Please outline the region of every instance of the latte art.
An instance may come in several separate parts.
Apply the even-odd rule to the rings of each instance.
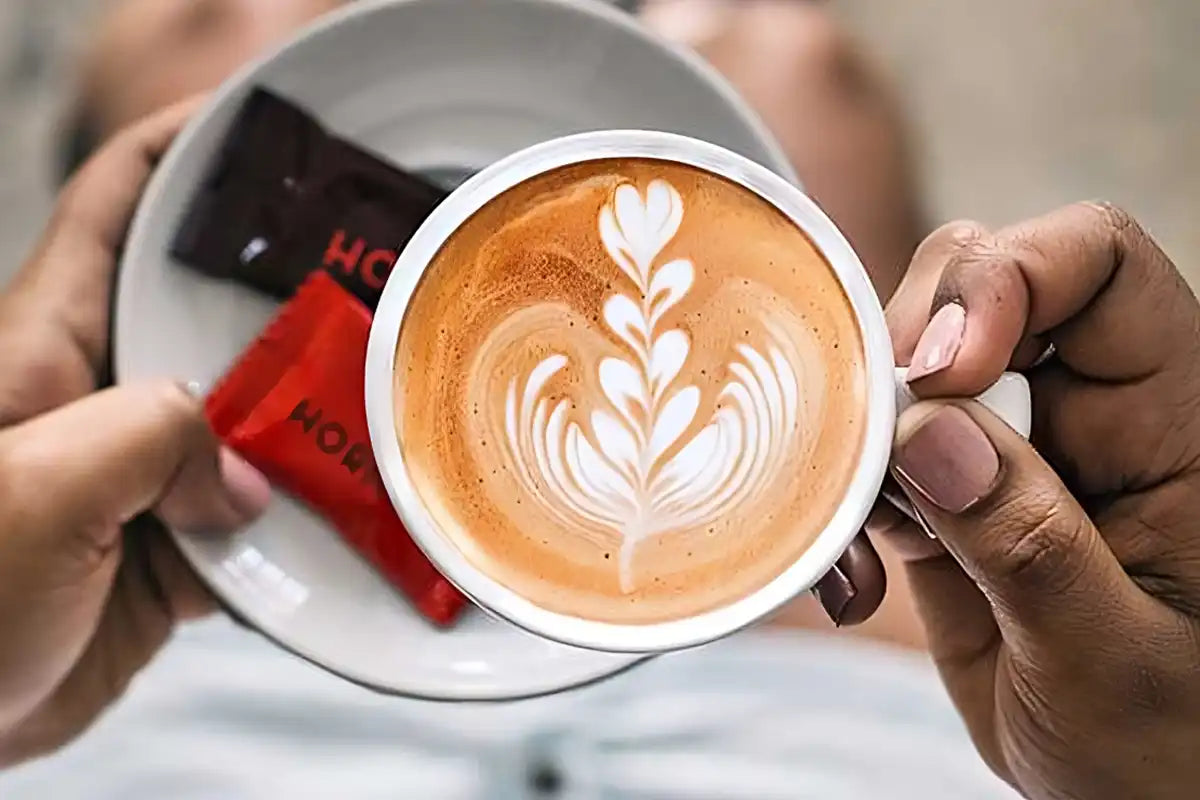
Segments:
[[[424,272],[406,310],[396,355],[396,431],[409,478],[437,528],[476,568],[541,607],[578,617],[624,623],[656,622],[715,609],[758,590],[799,558],[834,515],[857,466],[865,426],[863,349],[856,318],[832,269],[804,233],[766,201],[732,182],[690,167],[648,158],[587,162],[547,172],[496,196],[455,231]]]
[[[592,524],[607,527],[620,536],[619,581],[623,592],[633,590],[632,556],[639,543],[660,533],[708,525],[740,504],[753,501],[783,465],[797,431],[797,409],[801,402],[796,370],[776,344],[763,353],[744,343],[737,346],[738,359],[727,366],[733,378],[718,395],[723,402],[704,428],[688,437],[699,410],[701,391],[695,384],[675,385],[690,354],[689,336],[681,329],[659,330],[660,321],[692,288],[695,271],[692,261],[680,258],[658,265],[659,256],[680,228],[684,212],[681,195],[666,181],[654,180],[643,198],[632,184],[621,185],[599,216],[599,233],[607,252],[628,279],[630,292],[613,294],[603,305],[603,319],[613,334],[626,344],[632,357],[605,357],[597,367],[597,378],[609,408],[592,410],[587,427],[567,420],[571,400],[560,399],[554,405],[542,394],[548,380],[569,363],[565,354],[550,355],[537,365],[520,388],[515,378],[510,382],[506,403],[506,442],[525,491],[566,526]]]

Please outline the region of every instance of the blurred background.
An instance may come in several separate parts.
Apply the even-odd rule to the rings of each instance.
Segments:
[[[1035,214],[1067,201],[1103,197],[1131,208],[1152,230],[1195,284],[1200,277],[1200,78],[1195,47],[1200,31],[1200,4],[1192,0],[1053,0],[904,0],[836,0],[829,5],[894,77],[914,130],[932,220],[971,216],[996,225]],[[89,30],[89,18],[106,0],[0,0],[0,241],[7,253],[0,270],[12,269],[41,225],[51,196],[56,133],[74,81],[73,58]]]
[[[1152,231],[1196,287],[1200,282],[1200,2],[1193,0],[826,0],[824,4],[893,82],[909,125],[929,224],[968,216],[998,227],[1079,199],[1106,199],[1127,207]],[[732,753],[734,739],[756,747],[777,734],[768,724],[786,713],[810,722],[786,741],[814,772],[846,766],[852,774],[879,778],[890,790],[874,796],[901,797],[889,771],[902,764],[920,772],[929,758],[939,764],[930,781],[982,771],[924,660],[909,653],[851,651],[850,639],[806,639],[793,634],[755,649],[743,640],[691,669],[683,683],[665,658],[630,682],[610,682],[596,691],[508,709],[460,709],[462,716],[436,712],[457,735],[468,729],[500,739],[514,723],[540,731],[541,718],[583,719],[569,703],[579,700],[618,717],[639,697],[647,705],[628,715],[637,724],[662,717],[672,691],[681,690],[677,704],[701,707],[725,691],[731,700],[711,707],[712,730],[728,726],[731,739],[713,738]],[[178,797],[179,783],[215,787],[215,756],[188,773],[197,745],[221,754],[245,746],[273,777],[290,775],[299,787],[319,774],[335,741],[339,759],[352,753],[422,777],[428,760],[397,761],[394,746],[429,724],[415,704],[391,703],[331,680],[245,634],[211,626],[165,654],[155,680],[144,683],[106,730],[77,752],[78,765],[108,764],[131,740],[147,748],[141,793],[96,794],[89,785],[70,797]],[[0,247],[0,280],[17,266],[45,221],[57,183],[66,118],[79,86],[78,62],[106,0],[0,0]],[[773,60],[780,41],[801,31],[755,30],[755,36],[711,49],[768,100],[820,115],[816,105],[790,102],[786,70]],[[873,191],[895,201],[898,187],[870,179],[894,152],[884,145],[868,160],[856,144],[868,136],[843,142],[859,172],[835,178],[846,213],[866,221],[867,236],[887,228],[886,205],[858,202]],[[814,73],[792,65],[796,74],[826,93],[807,96],[835,109],[878,105],[866,82],[844,79],[862,64],[833,47]],[[861,628],[865,635],[919,650],[923,643],[904,592],[892,590],[877,627]],[[836,742],[859,740],[872,714],[883,717],[882,734],[871,740],[873,773],[854,760],[840,762]],[[702,782],[727,764],[693,753],[675,769]],[[3,797],[45,797],[46,774],[35,767],[24,777],[30,792],[1,788]],[[828,622],[811,602],[782,622],[824,631]],[[813,127],[791,118],[793,135],[818,152],[835,136],[809,137]],[[847,113],[842,122],[891,138],[875,120],[891,117]],[[612,724],[614,751],[637,757],[622,718]],[[445,758],[435,766],[466,781],[477,766],[473,756],[464,763]],[[205,5],[197,0],[137,0],[140,15],[148,9]],[[362,781],[386,790],[370,770],[345,768]],[[827,691],[828,675],[840,676],[854,690]],[[961,792],[931,793],[923,783],[917,796],[968,797]],[[733,707],[745,713],[746,727],[729,725]],[[778,688],[821,686],[818,696]],[[738,691],[763,687],[773,693],[743,697]],[[93,775],[62,769],[85,786]],[[754,664],[755,682],[743,681],[747,662]],[[257,0],[260,8],[279,8],[282,0]],[[845,697],[854,697],[856,714],[846,714]],[[177,685],[191,686],[191,695],[176,698]],[[114,786],[127,775],[113,767]],[[235,46],[219,40],[221,55]],[[677,0],[702,5],[720,0]],[[228,764],[230,777],[244,764]],[[737,706],[746,697],[762,704]],[[139,31],[145,16],[132,15]],[[263,797],[280,796],[271,785]]]

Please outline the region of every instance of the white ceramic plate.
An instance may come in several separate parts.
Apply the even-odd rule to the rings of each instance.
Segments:
[[[166,250],[186,204],[248,90],[262,84],[310,109],[332,130],[412,168],[480,167],[526,145],[567,133],[606,128],[660,129],[706,138],[792,176],[777,144],[731,90],[693,56],[673,50],[651,38],[623,13],[587,0],[404,0],[360,1],[303,33],[289,45],[229,81],[174,145],[146,192],[127,243],[117,290],[114,365],[120,382],[167,376],[209,387],[264,326],[275,303],[235,285],[206,278],[171,261]],[[259,522],[230,539],[176,537],[186,557],[233,613],[283,647],[349,680],[386,692],[436,699],[495,700],[549,693],[596,680],[635,664],[637,657],[596,653],[552,644],[474,611],[451,631],[434,630],[327,526],[298,503],[280,495]]]

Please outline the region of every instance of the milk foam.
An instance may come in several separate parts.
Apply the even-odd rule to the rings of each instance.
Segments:
[[[797,435],[797,412],[800,402],[797,369],[774,343],[765,355],[743,343],[729,367],[734,376],[718,396],[728,401],[700,431],[688,435],[698,416],[701,391],[693,384],[674,385],[691,352],[689,337],[679,328],[661,331],[658,324],[665,313],[682,300],[694,284],[693,262],[681,258],[657,266],[658,256],[678,231],[684,212],[681,196],[669,183],[658,178],[649,185],[644,199],[632,184],[621,184],[599,215],[599,232],[607,252],[629,280],[631,292],[611,294],[604,303],[603,319],[613,334],[629,347],[630,356],[602,358],[596,369],[603,398],[580,398],[593,409],[585,425],[566,421],[571,400],[564,397],[551,406],[542,393],[549,378],[569,364],[565,354],[549,355],[534,368],[519,393],[517,377],[510,382],[506,403],[506,442],[523,489],[566,527],[577,527],[583,522],[606,527],[621,537],[619,575],[622,592],[634,590],[632,560],[637,544],[658,534],[705,525],[760,494],[781,466]]]
[[[482,569],[541,605],[580,616],[629,622],[670,618],[728,602],[769,580],[803,551],[832,514],[856,462],[863,428],[861,346],[851,312],[830,270],[803,234],[749,192],[695,170],[648,160],[573,167],[557,179],[538,178],[512,191],[508,209],[498,199],[465,225],[428,270],[407,315],[397,359],[398,431],[416,485],[445,532]],[[738,246],[736,223],[741,216],[757,241]],[[713,255],[741,256],[724,263],[713,263]]]

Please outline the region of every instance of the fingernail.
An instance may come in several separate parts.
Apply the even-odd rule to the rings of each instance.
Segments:
[[[261,515],[269,503],[271,495],[270,483],[265,476],[231,449],[222,447],[219,459],[219,467],[223,486],[234,509],[248,519],[254,519]]]
[[[839,567],[835,565],[813,588],[813,592],[827,614],[836,626],[840,626],[846,610],[858,593],[856,588],[845,572]]]
[[[877,502],[868,516],[863,526],[864,533],[873,539],[886,536],[897,530],[906,528],[911,519],[900,509],[886,492],[881,490],[880,497],[888,502]],[[894,479],[888,476],[884,483],[892,482],[895,487],[895,492],[902,494],[901,490],[894,483]]]
[[[961,346],[965,329],[966,317],[965,309],[957,303],[949,303],[937,311],[922,334],[916,346],[906,379],[909,383],[942,371],[952,365]]]
[[[1041,366],[1056,356],[1056,345],[1051,341],[1029,368],[1033,369]]]
[[[917,525],[928,539],[936,541],[937,537],[933,532],[928,522],[917,507],[912,503],[893,479],[888,478],[881,489],[881,496],[894,506],[897,511]],[[870,534],[876,531],[869,531]]]
[[[996,483],[1000,469],[999,455],[985,433],[965,411],[956,406],[943,406],[928,414],[896,449],[894,455],[894,470],[900,480],[938,508],[951,513],[963,513],[988,495]]]

